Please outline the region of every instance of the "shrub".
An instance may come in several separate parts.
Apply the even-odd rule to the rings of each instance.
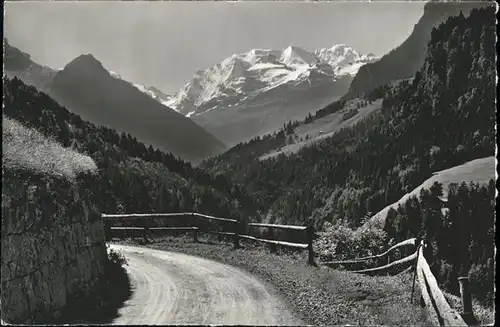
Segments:
[[[120,253],[108,247],[108,264],[112,266],[114,266],[123,267],[123,266],[128,264],[126,258]]]
[[[352,229],[344,222],[333,224],[326,222],[323,227],[323,231],[318,233],[319,237],[315,242],[315,246],[320,256],[321,260],[341,259],[340,260],[374,255],[383,251],[387,246],[387,235],[383,230],[377,229],[367,229],[360,232],[356,232]]]

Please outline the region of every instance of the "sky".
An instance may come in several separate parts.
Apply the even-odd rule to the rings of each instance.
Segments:
[[[233,54],[246,52],[254,48],[269,49],[283,49],[292,44],[310,51],[319,48],[328,48],[337,44],[348,44],[361,53],[371,52],[377,55],[382,55],[404,42],[423,13],[424,2],[268,2],[261,1],[241,2],[142,2],[137,1],[117,2],[37,2],[5,2],[4,33],[10,44],[31,55],[32,60],[40,64],[59,69],[81,54],[91,53],[108,69],[119,74],[128,81],[157,87],[167,94],[173,94],[189,81],[197,70],[207,69]]]

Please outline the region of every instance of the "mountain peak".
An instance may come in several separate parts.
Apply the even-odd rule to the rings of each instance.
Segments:
[[[295,51],[299,52],[301,51],[305,51],[305,50],[299,47],[292,45],[290,45],[286,47],[283,51],[284,52],[291,51],[295,52]]]
[[[284,63],[289,65],[294,64],[305,64],[310,65],[316,62],[315,57],[313,54],[299,47],[290,45],[286,48],[282,52],[280,60]]]
[[[367,55],[361,56],[349,46],[345,44],[339,44],[327,49],[322,49],[311,52],[294,45],[290,45],[282,49],[277,50],[257,48],[251,49],[244,53],[233,54],[215,65],[205,70],[198,70],[190,81],[185,84],[183,88],[174,94],[168,101],[168,106],[176,109],[183,114],[190,114],[194,112],[199,114],[217,107],[225,108],[241,105],[248,99],[252,99],[256,97],[262,98],[275,88],[306,89],[319,85],[327,85],[334,82],[341,76],[351,76],[356,73],[360,66],[375,59]]]
[[[331,50],[344,49],[352,49],[352,47],[346,44],[338,44],[334,45],[330,48]]]
[[[67,64],[64,68],[64,70],[71,69],[80,69],[78,68],[96,71],[99,70],[103,70],[109,73],[104,67],[100,61],[95,58],[92,54],[88,53],[87,54],[83,54],[77,57]]]
[[[321,61],[329,64],[334,67],[338,69],[342,69],[348,66],[353,66],[353,70],[348,72],[351,74],[355,74],[361,65],[365,63],[374,61],[379,58],[372,53],[364,54],[362,55],[355,50],[350,46],[346,44],[338,44],[328,48],[318,49],[313,52]]]

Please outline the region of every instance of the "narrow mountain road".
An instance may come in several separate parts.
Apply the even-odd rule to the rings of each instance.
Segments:
[[[112,324],[176,324],[277,325],[304,325],[301,321],[293,317],[280,300],[269,292],[263,283],[240,269],[213,261],[183,254],[156,250],[147,248],[118,245],[110,245],[113,249],[123,254],[128,262],[127,270],[130,276],[132,285],[132,296],[119,311],[119,317],[114,320]]]

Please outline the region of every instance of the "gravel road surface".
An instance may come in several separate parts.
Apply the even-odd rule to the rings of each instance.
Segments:
[[[210,260],[189,255],[146,248],[121,245],[110,245],[113,249],[122,253],[128,261],[126,268],[131,280],[133,291],[132,296],[119,311],[119,317],[114,320],[113,324],[205,324],[248,325],[304,325],[301,321],[295,318],[284,306],[282,301],[269,288],[256,278],[237,268]]]

